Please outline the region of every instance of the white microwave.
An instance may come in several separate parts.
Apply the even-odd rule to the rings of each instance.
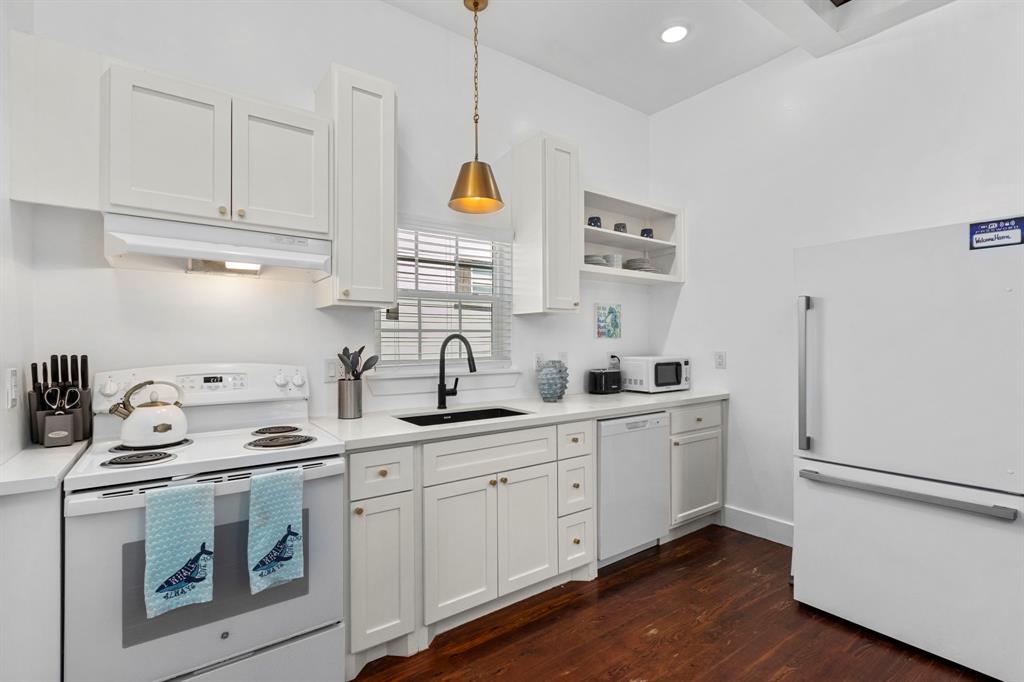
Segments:
[[[690,364],[687,358],[675,356],[624,356],[620,360],[622,390],[649,393],[685,390],[690,389]]]

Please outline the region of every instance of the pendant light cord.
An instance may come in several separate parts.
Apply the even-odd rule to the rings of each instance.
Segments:
[[[477,3],[474,1],[473,21],[474,25],[473,32],[473,50],[474,66],[473,77],[474,99],[474,112],[473,116],[474,130],[474,160],[479,161],[479,142],[478,129],[479,115],[478,111],[479,99],[479,94],[478,65],[479,60],[478,45],[478,18]]]

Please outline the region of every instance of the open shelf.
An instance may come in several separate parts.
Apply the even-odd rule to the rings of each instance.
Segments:
[[[659,284],[670,283],[681,284],[682,280],[678,277],[670,274],[653,273],[615,268],[604,266],[584,264],[580,266],[580,273],[582,277],[593,280],[617,282],[625,282],[641,284]]]
[[[621,233],[608,229],[584,226],[584,239],[585,243],[599,244],[634,251],[647,251],[676,248],[676,243],[654,238],[646,238],[635,234]]]

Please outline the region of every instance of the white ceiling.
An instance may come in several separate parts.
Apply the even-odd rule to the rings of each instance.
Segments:
[[[797,46],[796,42],[741,0],[491,0],[489,7],[480,16],[480,43],[646,113],[651,114],[758,66]],[[472,16],[460,0],[387,0],[390,4],[463,35],[471,36]],[[677,24],[688,26],[690,33],[681,43],[663,44],[659,38],[665,27]]]

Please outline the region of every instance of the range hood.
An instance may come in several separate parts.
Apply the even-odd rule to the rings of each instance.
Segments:
[[[311,271],[318,279],[331,273],[331,244],[330,240],[260,232],[255,231],[109,213],[104,213],[104,254],[109,264],[119,267],[165,268],[186,269],[190,261],[209,261],[243,265],[248,264]]]

